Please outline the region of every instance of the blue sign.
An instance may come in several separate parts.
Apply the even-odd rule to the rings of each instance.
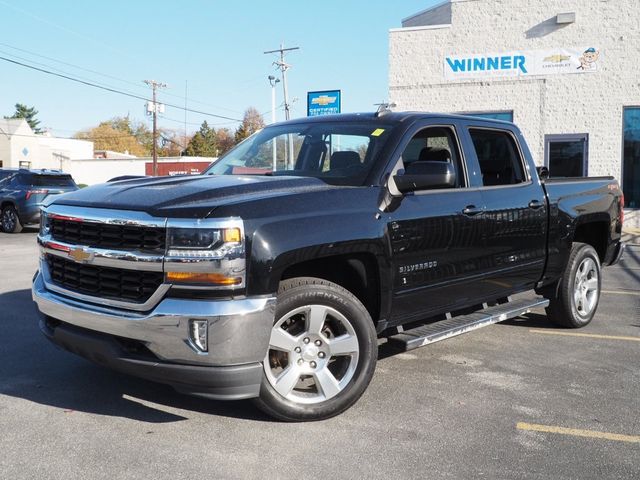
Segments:
[[[307,92],[307,116],[311,117],[316,116],[336,114],[341,113],[341,90],[332,90],[330,91],[325,91]]]

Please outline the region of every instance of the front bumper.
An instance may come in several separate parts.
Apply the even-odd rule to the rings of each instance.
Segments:
[[[93,361],[126,373],[171,385],[179,391],[219,399],[251,398],[258,395],[262,376],[262,361],[267,351],[275,310],[275,297],[253,297],[230,300],[196,300],[165,298],[150,312],[145,313],[109,308],[78,301],[46,289],[41,273],[34,278],[32,295],[42,315],[41,328],[46,336],[57,345]],[[189,320],[206,320],[208,327],[208,353],[199,352],[189,338]]]

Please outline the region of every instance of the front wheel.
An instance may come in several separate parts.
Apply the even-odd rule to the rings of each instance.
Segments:
[[[558,286],[557,294],[551,298],[547,313],[549,317],[554,323],[570,328],[580,328],[589,324],[596,312],[599,301],[601,288],[601,268],[598,255],[594,248],[587,244],[575,242],[572,247],[567,266]]]
[[[269,349],[264,360],[264,373],[260,396],[256,401],[259,408],[277,419],[288,421],[305,421],[326,419],[342,412],[354,404],[366,389],[373,375],[377,359],[377,337],[372,320],[367,310],[353,294],[336,284],[317,278],[303,277],[283,281],[279,288],[275,322],[271,332]]]

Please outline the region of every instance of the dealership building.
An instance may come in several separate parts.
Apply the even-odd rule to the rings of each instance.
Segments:
[[[552,177],[612,175],[620,181],[625,194],[628,223],[640,227],[640,2],[636,0],[450,0],[402,20],[402,27],[389,30],[389,97],[398,110],[413,110],[470,114],[512,121],[518,124],[527,139],[536,163],[548,166]]]

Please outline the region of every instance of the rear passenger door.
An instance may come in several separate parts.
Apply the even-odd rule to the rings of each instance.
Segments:
[[[469,124],[466,129],[466,146],[469,162],[475,162],[473,181],[480,189],[484,208],[482,225],[483,263],[486,267],[485,274],[480,280],[480,286],[486,295],[508,293],[531,288],[542,276],[546,254],[547,209],[543,189],[536,176],[532,176],[524,157],[525,145],[521,144],[518,130],[503,129]]]

